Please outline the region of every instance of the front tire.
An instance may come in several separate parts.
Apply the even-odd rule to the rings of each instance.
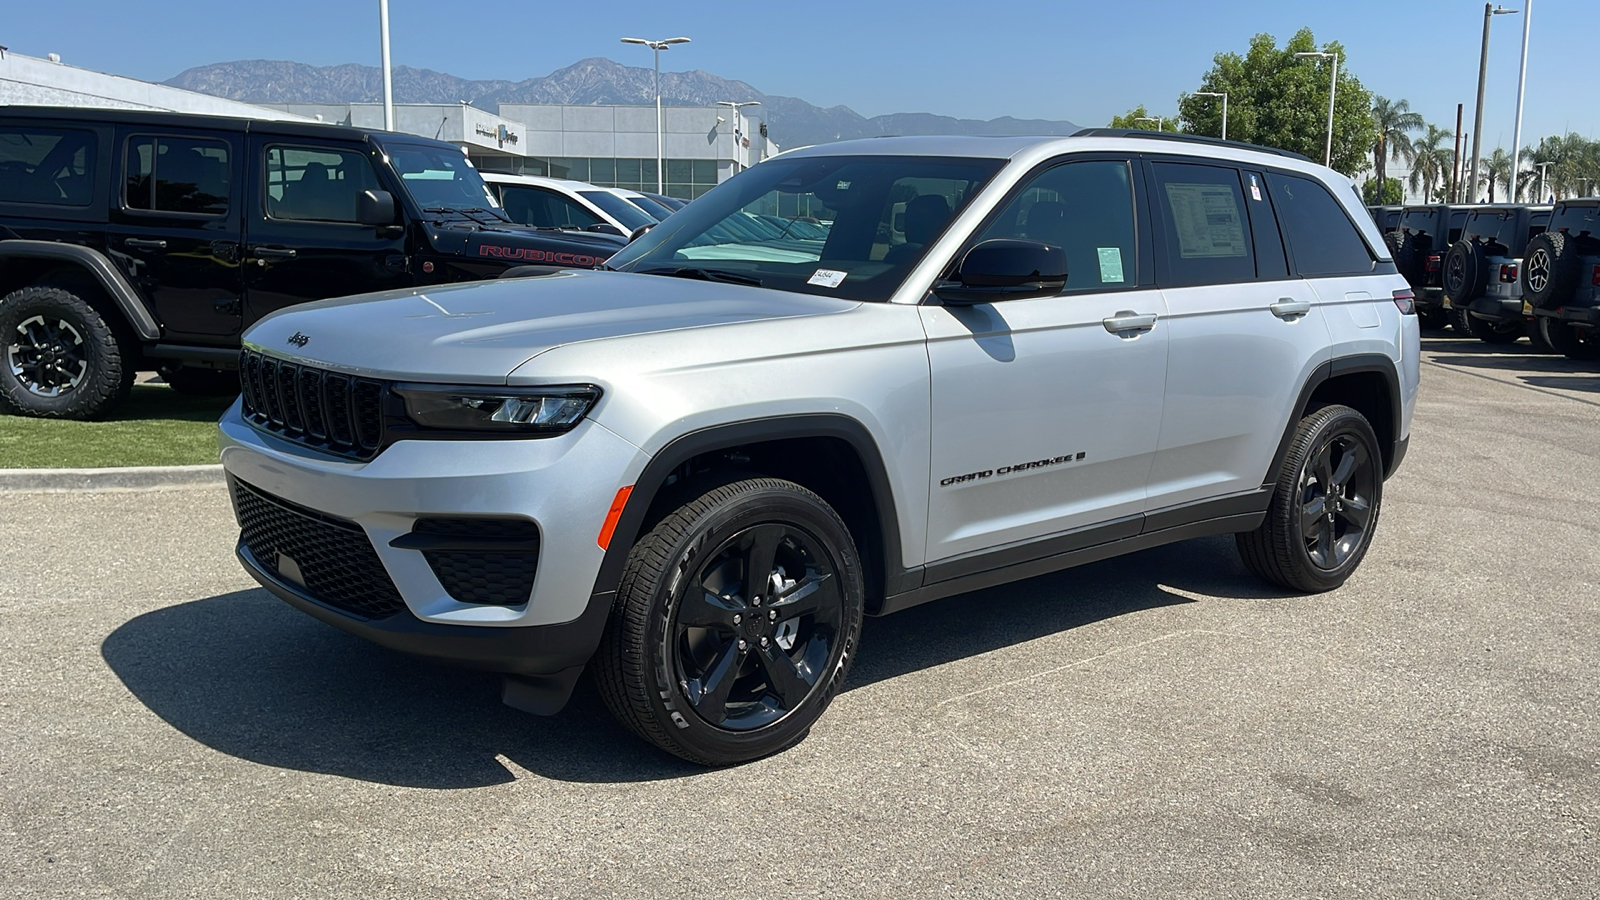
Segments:
[[[72,287],[44,284],[21,288],[0,299],[0,410],[18,415],[72,419],[94,419],[108,413],[128,398],[135,376],[130,340],[124,339],[116,321],[105,316]]]
[[[686,760],[711,766],[743,763],[786,749],[804,737],[842,685],[856,650],[864,608],[864,587],[859,556],[847,526],[824,500],[797,484],[767,477],[708,485],[659,521],[630,551],[608,626],[594,663],[599,690],[614,716],[644,739]]]
[[[1384,460],[1373,428],[1361,413],[1344,405],[1328,405],[1309,413],[1299,423],[1278,475],[1268,513],[1257,530],[1236,534],[1236,544],[1246,568],[1259,577],[1285,588],[1306,593],[1325,592],[1339,587],[1357,568],[1371,543],[1381,508]]]

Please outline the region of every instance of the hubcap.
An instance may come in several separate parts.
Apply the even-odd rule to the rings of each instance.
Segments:
[[[87,375],[89,365],[82,336],[73,325],[60,318],[52,324],[40,314],[18,324],[6,352],[8,366],[11,373],[30,393],[40,397],[53,398],[77,387]]]
[[[1301,475],[1301,536],[1310,559],[1318,568],[1329,570],[1339,567],[1361,547],[1372,525],[1372,502],[1377,482],[1374,460],[1360,441],[1350,433],[1328,437],[1308,461]]]
[[[842,633],[843,599],[834,561],[820,540],[794,526],[774,523],[751,526],[726,539],[699,567],[670,624],[675,674],[681,692],[698,716],[713,726],[732,731],[748,731],[771,724],[803,705],[824,674]]]
[[[1535,251],[1527,261],[1526,270],[1529,287],[1534,292],[1542,291],[1545,287],[1549,276],[1550,266],[1549,254],[1541,248]]]

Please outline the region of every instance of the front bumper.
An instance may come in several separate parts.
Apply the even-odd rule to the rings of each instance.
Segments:
[[[247,425],[236,402],[220,422],[221,459],[228,476],[278,500],[358,526],[405,606],[398,612],[371,619],[345,611],[303,586],[307,579],[286,577],[281,559],[256,559],[242,541],[238,554],[247,571],[266,588],[295,607],[344,630],[401,651],[470,666],[520,674],[553,674],[582,665],[598,642],[611,598],[593,593],[604,553],[596,539],[618,488],[634,481],[648,459],[642,451],[591,420],[561,437],[519,440],[406,440],[395,443],[368,463],[353,462],[304,448]],[[532,591],[522,604],[462,603],[450,595],[420,550],[390,545],[411,532],[418,519],[450,516],[528,518],[538,523],[541,537]]]

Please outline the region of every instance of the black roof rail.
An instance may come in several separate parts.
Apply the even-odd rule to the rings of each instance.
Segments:
[[[1251,150],[1311,162],[1315,162],[1308,157],[1295,152],[1243,142],[1175,132],[1158,132],[1141,129],[1100,127],[1102,128],[1084,128],[1074,133],[1071,137],[1125,137],[1184,142]]]

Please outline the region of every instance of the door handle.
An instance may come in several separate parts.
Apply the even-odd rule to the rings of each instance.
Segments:
[[[168,246],[166,240],[154,239],[127,238],[124,241],[125,246],[132,248],[143,249],[164,249]]]
[[[256,258],[256,263],[260,266],[267,266],[267,259],[295,259],[296,253],[295,249],[264,247],[254,247],[251,251]]]
[[[1157,314],[1141,314],[1131,311],[1123,310],[1103,320],[1103,325],[1108,332],[1122,336],[1133,337],[1140,333],[1151,330],[1157,320]]]
[[[1311,308],[1311,302],[1304,300],[1295,300],[1291,298],[1282,298],[1268,306],[1269,310],[1276,316],[1286,321],[1291,321],[1297,318],[1308,314]]]

